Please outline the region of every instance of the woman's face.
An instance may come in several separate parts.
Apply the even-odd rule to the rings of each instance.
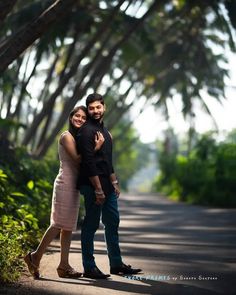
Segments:
[[[74,127],[79,128],[85,123],[86,119],[87,119],[86,114],[83,110],[79,109],[71,118],[71,122]]]

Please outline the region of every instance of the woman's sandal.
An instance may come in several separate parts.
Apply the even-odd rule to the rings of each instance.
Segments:
[[[57,272],[59,277],[64,278],[77,278],[81,277],[82,273],[79,272],[72,268],[65,269],[61,268],[57,268]]]
[[[24,258],[24,260],[28,267],[29,272],[32,274],[35,279],[38,279],[40,276],[39,272],[39,268],[33,263],[31,255],[31,252],[27,254]]]

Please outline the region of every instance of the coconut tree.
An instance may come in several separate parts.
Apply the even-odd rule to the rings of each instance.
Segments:
[[[8,0],[4,1],[1,1],[0,4],[0,28],[2,24],[9,13],[13,8],[17,1],[18,0]]]
[[[69,0],[57,0],[34,20],[18,31],[14,36],[9,38],[2,48],[0,50],[0,73],[4,71],[8,66],[10,64],[25,50],[36,40],[46,32],[48,28],[67,15],[75,4],[78,4],[79,1]]]
[[[33,151],[39,156],[43,156],[66,121],[69,111],[86,93],[91,88],[105,92],[108,99],[110,110],[116,110],[116,115],[111,111],[107,114],[108,123],[111,127],[125,116],[141,96],[146,97],[147,103],[152,103],[158,108],[163,109],[168,120],[168,100],[174,98],[177,94],[181,97],[184,117],[192,120],[196,101],[200,102],[207,113],[212,113],[202,97],[202,91],[207,92],[220,102],[224,96],[224,78],[228,73],[222,65],[227,62],[223,53],[217,54],[214,50],[215,46],[219,47],[230,46],[231,50],[235,50],[232,28],[235,24],[233,11],[234,5],[233,1],[180,1],[151,1],[139,1],[140,7],[148,12],[141,17],[129,14],[127,8],[133,8],[134,1],[105,1],[101,9],[98,1],[80,2],[81,6],[76,5],[60,23],[55,24],[36,41],[4,74],[5,83],[13,85],[14,77],[18,77],[19,83],[11,87],[0,106],[3,110],[7,108],[7,115],[15,117],[19,121],[27,117],[27,122],[31,122],[26,132],[22,132],[23,144],[33,146]],[[33,81],[43,77],[42,89],[36,97],[30,98],[29,88]],[[22,116],[18,110],[23,110],[32,100],[37,100],[37,106],[29,110],[27,116]],[[35,55],[34,64],[27,70],[26,64],[30,54]],[[124,80],[130,84],[125,91],[119,91]],[[134,90],[137,94],[133,100],[126,99]],[[118,68],[122,74],[118,79],[114,73]],[[32,24],[32,16],[27,21]],[[106,84],[105,79],[110,80],[110,84]],[[48,59],[45,67],[44,59]],[[37,62],[41,52],[41,59]],[[17,107],[13,107],[17,101]]]

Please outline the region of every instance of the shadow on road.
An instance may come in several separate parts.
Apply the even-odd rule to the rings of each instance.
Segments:
[[[208,295],[227,294],[235,294],[236,284],[235,278],[236,270],[236,210],[212,208],[197,206],[192,206],[181,203],[175,203],[156,195],[123,195],[119,203],[121,215],[120,232],[120,244],[124,262],[143,269],[143,277],[136,279],[113,276],[108,280],[97,281],[83,278],[77,280],[67,279],[58,279],[55,275],[56,266],[58,262],[60,249],[57,241],[49,251],[49,257],[45,256],[43,274],[48,275],[37,282],[29,279],[17,287],[11,286],[6,287],[1,286],[0,295],[25,295],[82,294],[86,295],[95,294],[140,294],[167,295],[174,294]],[[109,267],[104,239],[104,232],[102,224],[96,235],[95,242],[95,255],[98,266],[102,270],[107,271]],[[81,267],[80,229],[73,236],[71,254],[75,267]],[[148,279],[152,275],[159,277],[164,275],[170,276],[172,280]],[[199,280],[199,275],[207,278]]]
[[[166,295],[170,294],[193,295],[215,295],[222,294],[217,292],[206,289],[188,285],[182,284],[178,284],[161,282],[150,280],[138,280],[139,284],[135,284],[133,280],[131,285],[129,280],[126,282],[113,281],[112,279],[104,280],[93,280],[81,278],[76,280],[68,279],[51,279],[46,277],[40,279],[41,281],[54,282],[61,284],[68,284],[68,291],[62,292],[64,291],[48,290],[31,287],[31,288],[24,286],[19,285],[18,287],[4,286],[7,288],[1,288],[0,295],[30,295],[28,294],[36,295],[59,295],[63,294],[67,295],[71,293],[69,293],[69,289],[71,285],[78,285],[78,287],[82,285],[89,286],[92,294],[93,294],[93,289],[96,294],[95,288],[99,288],[103,289],[104,294],[108,294],[109,290],[121,292],[125,292],[127,294],[135,294]],[[60,289],[60,286],[57,287]]]

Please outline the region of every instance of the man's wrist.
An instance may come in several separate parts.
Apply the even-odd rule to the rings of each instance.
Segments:
[[[103,190],[95,190],[95,194],[98,195],[103,195],[104,194]]]

